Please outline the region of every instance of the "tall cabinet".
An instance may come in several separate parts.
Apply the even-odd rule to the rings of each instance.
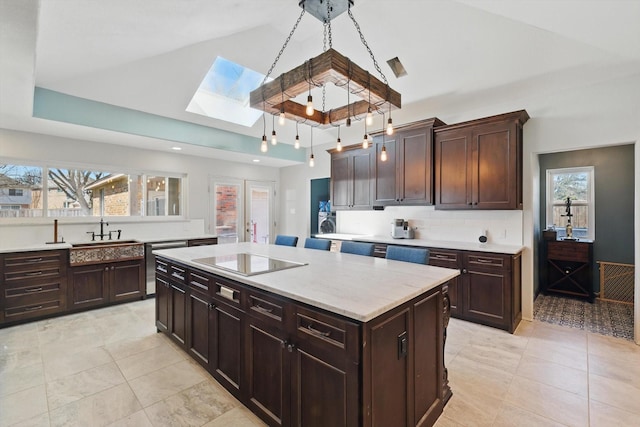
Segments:
[[[382,133],[372,135],[376,153],[374,163],[375,167],[372,181],[373,205],[377,206],[400,205],[433,205],[433,128],[445,124],[437,118],[432,118],[403,126],[396,129],[393,135],[389,136]],[[384,146],[387,153],[387,161],[381,161],[381,153]]]
[[[522,127],[529,117],[525,110],[518,111],[452,125],[438,127],[434,130],[435,148],[435,177],[436,209],[480,209],[501,210],[522,208]]]
[[[341,152],[334,149],[328,151],[331,155],[331,180],[330,191],[331,195],[332,209],[342,210],[353,209],[370,209],[372,205],[371,191],[371,187],[370,183],[372,178],[373,162],[373,158],[375,154],[371,148],[367,149],[363,149],[356,145],[356,146],[345,147]]]

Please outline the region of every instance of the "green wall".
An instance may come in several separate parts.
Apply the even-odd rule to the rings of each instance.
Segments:
[[[593,274],[595,291],[599,292],[599,273],[597,261],[601,261],[630,264],[634,264],[634,145],[622,145],[602,148],[539,155],[540,173],[540,229],[546,228],[546,170],[551,169],[588,166],[594,166],[595,194],[595,223],[594,262]],[[544,280],[545,260],[540,256],[540,280]],[[545,254],[540,240],[540,254]]]

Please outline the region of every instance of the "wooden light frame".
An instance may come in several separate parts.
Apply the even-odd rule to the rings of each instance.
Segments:
[[[343,55],[331,48],[301,65],[283,74],[278,78],[257,88],[250,93],[250,106],[271,114],[279,114],[284,111],[286,118],[302,122],[309,121],[317,124],[321,127],[335,126],[344,123],[347,118],[366,114],[370,107],[374,110],[387,103],[389,109],[401,109],[401,94],[397,92]],[[314,86],[320,86],[332,82],[338,87],[347,88],[347,80],[349,89],[362,100],[323,112],[316,109],[310,117],[305,113],[306,106],[291,100],[298,96],[309,91],[310,84]]]

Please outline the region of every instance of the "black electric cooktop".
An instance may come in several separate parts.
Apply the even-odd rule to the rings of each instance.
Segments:
[[[306,263],[297,262],[278,259],[265,256],[247,253],[238,253],[236,254],[225,255],[219,256],[194,259],[191,261],[232,272],[242,275],[247,276],[277,271],[306,265]]]

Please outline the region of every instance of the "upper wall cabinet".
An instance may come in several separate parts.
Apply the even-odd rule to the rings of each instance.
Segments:
[[[340,210],[353,209],[368,209],[372,208],[371,185],[374,152],[371,148],[367,149],[358,148],[358,146],[345,147],[340,153],[334,149],[328,151],[331,155],[331,181],[330,188],[332,209]]]
[[[374,134],[373,139],[376,152],[374,173],[372,184],[373,204],[377,206],[402,205],[433,205],[433,151],[432,146],[434,126],[445,125],[438,118],[432,118],[397,128],[393,135]],[[387,161],[381,161],[381,154],[383,143],[387,153]]]
[[[452,125],[438,127],[434,129],[435,148],[435,209],[478,209],[493,210],[522,209],[522,127],[529,117],[525,110],[514,112]]]

